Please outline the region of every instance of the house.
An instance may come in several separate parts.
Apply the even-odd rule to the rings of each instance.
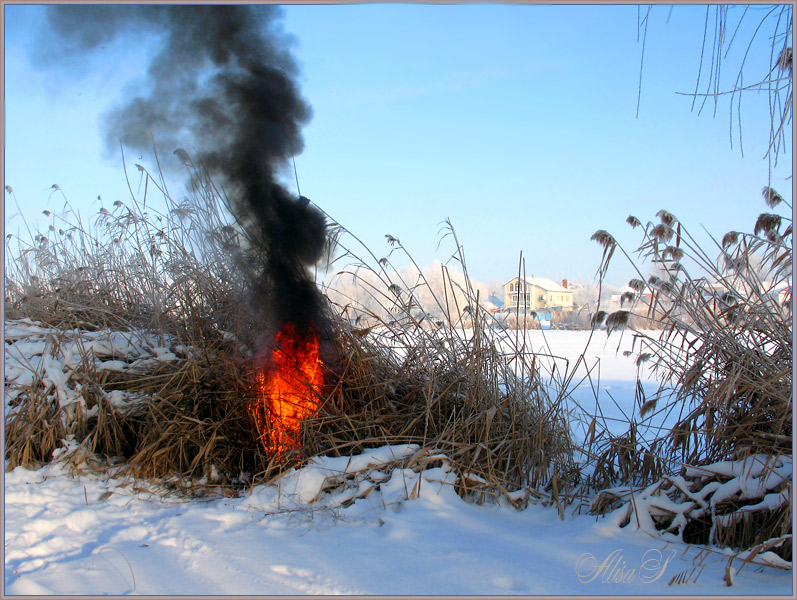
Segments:
[[[560,285],[551,279],[533,276],[526,279],[515,277],[504,285],[504,310],[523,312],[533,311],[538,312],[558,312],[574,310],[573,292],[567,286],[566,279]]]
[[[505,304],[505,300],[504,295],[497,292],[490,292],[488,296],[487,301],[491,303],[499,310]]]

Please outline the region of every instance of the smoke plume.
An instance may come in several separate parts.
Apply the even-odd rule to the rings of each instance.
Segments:
[[[277,182],[277,171],[304,148],[300,128],[311,119],[312,109],[302,97],[296,83],[298,67],[290,51],[292,39],[281,30],[281,8],[267,5],[54,5],[47,8],[51,37],[45,53],[52,67],[58,62],[100,51],[103,44],[120,36],[133,36],[160,41],[160,46],[147,68],[147,81],[104,116],[102,124],[108,147],[117,150],[120,144],[139,151],[150,151],[153,144],[170,152],[185,147],[196,151],[213,180],[223,184],[238,219],[247,225],[267,259],[263,265],[248,265],[246,271],[260,274],[251,284],[254,298],[274,328],[291,321],[300,332],[314,324],[322,327],[320,295],[307,270],[321,258],[326,236],[325,219],[318,210],[294,197]]]

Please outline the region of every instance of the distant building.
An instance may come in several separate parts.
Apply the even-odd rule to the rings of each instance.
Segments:
[[[502,307],[504,303],[504,299],[496,294],[491,293],[488,296],[487,300],[481,302],[481,306],[492,314],[496,314],[502,311]]]
[[[498,292],[491,292],[488,296],[487,300],[491,303],[497,308],[499,309],[505,304],[505,299],[503,295]]]
[[[567,279],[561,285],[550,279],[532,276],[531,278],[521,278],[515,277],[504,285],[504,309],[513,312],[517,311],[522,312],[558,312],[574,310],[573,292],[567,286]]]

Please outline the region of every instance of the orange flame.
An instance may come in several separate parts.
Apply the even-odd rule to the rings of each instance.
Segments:
[[[302,420],[318,411],[318,395],[323,385],[323,364],[319,356],[319,337],[312,328],[304,338],[298,336],[293,325],[288,324],[277,334],[269,367],[263,369],[257,376],[257,397],[248,404],[249,411],[255,421],[261,442],[269,455],[280,456],[287,452],[300,449],[300,436]]]

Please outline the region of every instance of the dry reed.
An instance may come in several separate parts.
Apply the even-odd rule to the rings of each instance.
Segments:
[[[586,482],[591,490],[606,490],[618,485],[630,490],[663,485],[699,466],[763,455],[774,461],[792,455],[792,371],[793,367],[791,278],[792,268],[792,225],[789,216],[764,214],[759,217],[752,233],[730,232],[718,242],[711,238],[706,250],[673,214],[661,210],[658,224],[643,224],[634,216],[626,221],[633,227],[642,229],[643,240],[636,252],[655,266],[656,274],[646,278],[629,254],[606,231],[597,232],[593,238],[603,246],[604,258],[599,272],[605,276],[610,258],[619,249],[640,275],[628,284],[634,291],[632,308],[603,316],[609,333],[626,330],[633,336],[639,364],[648,363],[662,383],[653,396],[646,397],[641,381],[637,381],[637,414],[630,416],[627,432],[623,435],[597,434],[588,453],[591,472]],[[792,517],[790,507],[742,509],[738,495],[709,511],[678,512],[680,532],[692,542],[746,549],[791,535]],[[688,483],[690,489],[672,488],[685,504],[697,494],[709,495],[723,479],[696,478]],[[658,323],[662,329],[657,336],[634,327],[634,315]],[[611,493],[602,491],[592,509],[600,514],[612,506]],[[771,209],[785,200],[768,186],[761,192]],[[669,529],[676,514],[664,512],[655,518],[661,531]],[[790,562],[791,548],[781,542],[775,552]],[[778,492],[791,491],[791,471]]]

